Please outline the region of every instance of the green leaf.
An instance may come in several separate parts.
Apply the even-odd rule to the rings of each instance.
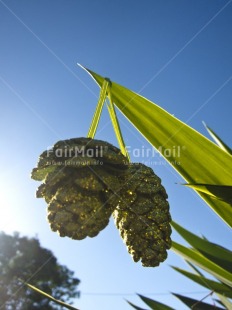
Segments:
[[[208,259],[199,252],[198,251],[193,249],[187,248],[173,241],[172,244],[172,250],[183,257],[186,260],[194,264],[208,272],[222,282],[227,285],[231,287],[232,287],[232,274],[221,267],[210,260]]]
[[[145,310],[147,309],[141,308],[126,300],[128,303],[130,305],[137,310]]]
[[[220,298],[221,302],[226,308],[228,310],[232,310],[232,304],[226,297],[222,295],[217,293],[218,297]]]
[[[25,285],[29,287],[29,288],[42,295],[49,299],[53,302],[66,308],[72,310],[80,310],[68,304],[66,304],[66,303],[56,299],[50,295],[41,290],[30,284],[23,281],[24,280],[19,279],[21,283],[22,282]]]
[[[209,127],[203,122],[204,125],[207,130],[211,136],[218,145],[220,147],[229,154],[232,155],[232,149],[224,143],[218,135]]]
[[[192,184],[199,183],[204,184],[227,185],[232,185],[232,157],[217,146],[211,141],[187,125],[176,118],[154,103],[130,90],[112,81],[111,86],[111,93],[113,101],[117,107],[149,142],[160,152],[188,183]],[[204,193],[196,191],[229,226],[232,226],[232,210],[231,205],[223,201],[217,200]],[[90,70],[86,69],[87,71],[101,87],[104,81],[104,78]]]
[[[152,310],[154,309],[155,310],[174,310],[174,309],[166,305],[151,299],[139,294],[137,295],[142,299],[145,304],[149,306]]]
[[[204,277],[203,273],[194,265],[191,263],[187,261],[185,262],[200,276]]]
[[[232,207],[232,186],[221,185],[203,184],[183,184],[196,190],[204,193],[213,197],[214,198],[224,200],[222,201],[229,203]]]
[[[173,295],[177,297],[179,299],[191,309],[198,310],[225,310],[225,308],[222,308],[212,304],[212,305],[188,297],[182,296],[183,295],[173,293]]]
[[[201,238],[197,236],[185,229],[181,226],[173,221],[172,220],[172,225],[177,232],[192,246],[196,249],[203,255],[213,262],[217,264],[229,272],[232,273],[232,252],[229,250],[219,245],[212,243],[205,239]]]
[[[199,276],[197,275],[182,269],[176,267],[172,267],[173,269],[187,277],[193,281],[206,288],[213,291],[223,295],[229,298],[232,298],[232,289],[226,285],[225,284],[208,279],[202,276]]]

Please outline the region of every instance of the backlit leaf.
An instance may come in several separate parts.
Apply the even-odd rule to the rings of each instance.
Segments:
[[[223,295],[229,298],[232,298],[232,289],[226,285],[225,284],[208,279],[202,276],[199,276],[197,275],[182,269],[175,267],[171,267],[174,269],[179,272],[193,281],[206,288],[213,291]]]
[[[111,86],[111,93],[113,101],[117,107],[137,129],[166,159],[179,173],[189,184],[203,184],[226,185],[232,186],[232,157],[208,139],[186,124],[179,120],[157,105],[136,93],[112,81]],[[210,195],[197,191],[197,192],[211,207],[228,225],[232,226],[232,209],[230,204],[226,202],[212,198]],[[88,73],[92,76],[101,88],[104,78],[90,70],[86,69]],[[177,148],[181,149],[177,156],[176,151]]]
[[[181,226],[173,221],[172,220],[172,225],[179,234],[191,245],[196,249],[203,255],[213,262],[217,264],[229,272],[232,273],[232,252],[229,250],[221,246],[199,237],[185,229]]]
[[[232,155],[232,149],[227,146],[215,132],[203,122],[204,125],[207,130],[211,136],[218,145],[220,147],[225,151],[231,155]]]
[[[205,257],[201,253],[196,250],[185,247],[173,241],[172,246],[172,250],[176,253],[180,255],[186,260],[194,264],[208,272],[222,282],[227,285],[231,287],[232,287],[232,274],[213,262]]]
[[[220,199],[230,204],[232,208],[232,186],[221,185],[203,184],[183,184],[196,190],[211,196],[216,199]]]

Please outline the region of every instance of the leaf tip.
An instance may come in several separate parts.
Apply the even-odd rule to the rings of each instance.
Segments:
[[[202,121],[202,123],[207,129],[207,126],[205,122],[206,121]]]

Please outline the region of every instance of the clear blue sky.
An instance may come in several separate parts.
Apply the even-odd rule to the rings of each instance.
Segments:
[[[30,173],[37,161],[39,154],[58,140],[86,136],[97,101],[99,90],[94,82],[76,63],[80,63],[96,72],[145,96],[207,136],[202,124],[203,120],[217,132],[227,144],[232,145],[231,131],[232,97],[232,1],[216,0],[165,0],[127,1],[54,0],[46,1],[0,0],[0,128],[1,138],[0,167],[0,195],[1,199],[0,230],[10,233],[17,231],[24,235],[38,236],[43,246],[52,250],[61,263],[72,269],[81,280],[80,288],[82,295],[74,304],[82,310],[99,309],[104,310],[133,309],[125,302],[126,298],[138,305],[144,306],[135,293],[140,293],[167,303],[177,309],[187,309],[168,292],[195,293],[188,296],[200,299],[206,295],[205,290],[177,274],[168,266],[173,265],[185,268],[184,262],[170,250],[167,260],[158,268],[145,268],[133,262],[126,249],[113,222],[95,238],[78,241],[62,238],[50,231],[46,218],[46,202],[35,198],[35,193],[38,183],[30,179]],[[204,235],[211,240],[229,247],[231,243],[230,231],[197,196],[194,192],[177,184],[183,182],[178,174],[160,158],[158,166],[152,167],[161,178],[167,190],[173,219],[195,233]],[[123,116],[119,115],[121,125],[126,144],[134,148],[149,147],[148,143],[128,122]],[[96,138],[108,141],[117,145],[106,110],[104,111]],[[179,237],[173,232],[173,239],[180,241]],[[142,159],[131,158],[137,162]]]

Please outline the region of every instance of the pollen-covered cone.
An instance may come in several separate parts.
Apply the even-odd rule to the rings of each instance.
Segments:
[[[168,197],[159,177],[155,175],[152,169],[142,164],[130,164],[126,174],[122,178],[123,187],[120,193],[120,200],[117,207],[113,213],[116,225],[120,232],[121,236],[126,244],[129,252],[132,256],[135,262],[141,261],[143,266],[149,267],[153,267],[157,266],[167,258],[167,251],[171,246],[171,241],[170,237],[171,233],[171,229],[170,225],[171,217],[169,211],[169,205],[166,198]]]
[[[122,154],[119,149],[108,143],[100,140],[95,140],[88,138],[76,138],[57,142],[52,149],[43,152],[40,156],[37,168],[33,168],[32,175],[33,180],[43,181],[43,184],[39,186],[36,195],[45,199],[48,204],[48,220],[53,231],[57,231],[62,236],[67,236],[71,238],[80,240],[88,236],[92,237],[96,236],[99,232],[107,226],[109,219],[117,204],[117,199],[114,193],[120,186],[119,176],[123,175],[128,168],[128,160]]]

